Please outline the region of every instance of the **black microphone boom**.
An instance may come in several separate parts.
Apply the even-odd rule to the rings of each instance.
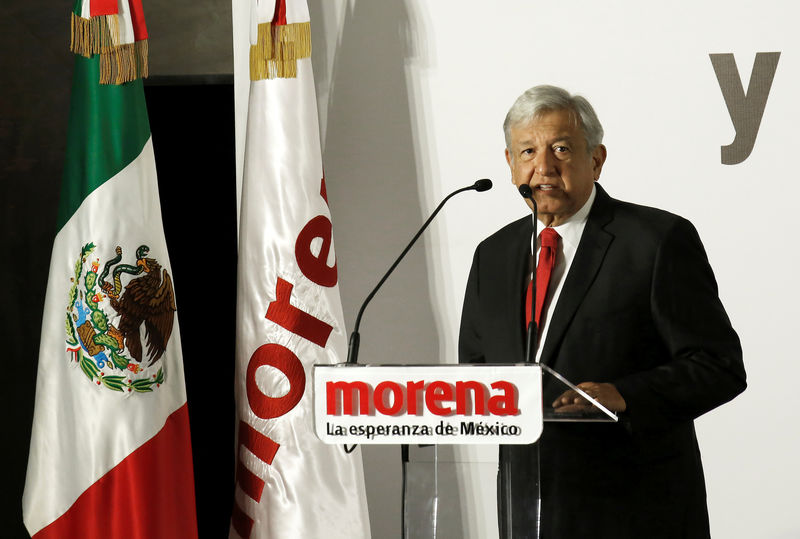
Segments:
[[[448,200],[457,194],[470,190],[481,192],[491,189],[493,182],[489,179],[479,179],[472,185],[455,190],[442,200],[433,212],[385,274],[364,301],[357,315],[354,329],[350,337],[348,351],[347,364],[351,365],[357,363],[358,351],[360,343],[360,336],[359,332],[360,322],[364,311],[367,305],[397,266]]]
[[[538,344],[538,328],[535,319],[534,309],[536,294],[536,275],[535,252],[532,252],[530,258],[531,288],[532,288],[531,301],[525,307],[530,317],[530,321],[527,328],[525,363],[533,363],[535,360],[535,355]],[[533,238],[538,238],[537,228],[538,222],[538,207],[532,193],[530,186],[526,184],[521,184],[518,189],[522,197],[531,201],[533,206]]]

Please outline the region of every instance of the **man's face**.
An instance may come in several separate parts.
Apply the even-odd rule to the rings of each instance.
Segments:
[[[584,134],[569,110],[547,111],[531,123],[511,128],[511,149],[506,149],[506,158],[511,170],[512,181],[517,188],[524,184],[529,185],[538,206],[539,219],[547,226],[557,226],[578,211],[590,196],[593,184],[599,177],[606,155],[606,148],[601,144],[591,152],[587,152]],[[532,208],[532,203],[527,201]]]

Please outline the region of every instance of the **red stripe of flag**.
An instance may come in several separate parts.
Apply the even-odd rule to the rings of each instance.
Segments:
[[[118,5],[117,0],[91,0],[90,5],[90,17],[118,14]]]
[[[33,536],[33,539],[76,537],[84,539],[103,539],[114,538],[151,539],[157,537],[169,537],[182,538],[197,537],[197,532],[192,459],[187,405],[185,404],[169,416],[163,428],[152,438],[137,449],[85,491],[63,515]]]
[[[287,25],[286,13],[286,9],[285,0],[277,0],[275,4],[275,9],[271,23],[274,25]]]
[[[134,34],[134,40],[137,41],[147,40],[148,36],[141,0],[130,0],[130,9]]]

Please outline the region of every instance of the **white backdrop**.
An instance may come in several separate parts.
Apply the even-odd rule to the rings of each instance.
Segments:
[[[705,466],[712,534],[716,537],[799,537],[800,523],[795,515],[794,485],[800,484],[797,390],[796,305],[800,299],[794,208],[800,195],[792,159],[798,152],[800,76],[796,23],[800,10],[794,3],[773,0],[648,3],[629,1],[550,3],[529,1],[309,0],[326,175],[340,269],[340,286],[348,325],[352,325],[359,304],[425,218],[448,192],[484,176],[494,179],[495,189],[483,194],[469,193],[451,201],[426,235],[367,310],[362,327],[362,363],[455,362],[458,325],[464,288],[473,251],[480,240],[527,210],[512,186],[503,154],[502,119],[514,99],[528,87],[548,82],[587,96],[605,127],[608,158],[600,181],[613,197],[663,208],[689,218],[699,230],[716,274],[722,299],[743,343],[749,387],[741,397],[696,421]],[[781,52],[752,153],[741,164],[722,165],[720,148],[734,141],[735,132],[709,53],[733,53],[745,91],[758,52]],[[399,450],[390,447],[364,449],[373,536],[395,536],[399,527]],[[490,520],[476,516],[479,493],[460,497],[464,536],[490,537],[497,532]],[[246,44],[234,44],[237,72],[237,121],[246,111]],[[453,460],[493,460],[493,452],[465,449],[448,453]],[[247,7],[234,1],[234,26],[245,23]],[[483,497],[493,505],[493,491]]]

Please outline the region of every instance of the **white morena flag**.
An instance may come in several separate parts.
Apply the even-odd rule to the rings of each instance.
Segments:
[[[360,451],[347,454],[341,445],[324,445],[314,433],[311,373],[313,364],[331,364],[345,361],[346,343],[330,219],[323,176],[317,109],[312,69],[309,14],[305,0],[254,4],[250,29],[234,38],[250,39],[250,83],[245,158],[240,213],[236,362],[237,436],[237,483],[231,526],[231,537],[342,538],[370,537]]]
[[[147,73],[147,36],[140,0],[78,0],[73,8],[71,49],[77,54],[73,78],[67,150],[58,219],[59,230],[54,241],[41,334],[34,419],[23,504],[23,520],[33,538],[110,538],[197,537],[191,446],[181,348],[171,270],[163,230],[154,157],[141,77]]]

